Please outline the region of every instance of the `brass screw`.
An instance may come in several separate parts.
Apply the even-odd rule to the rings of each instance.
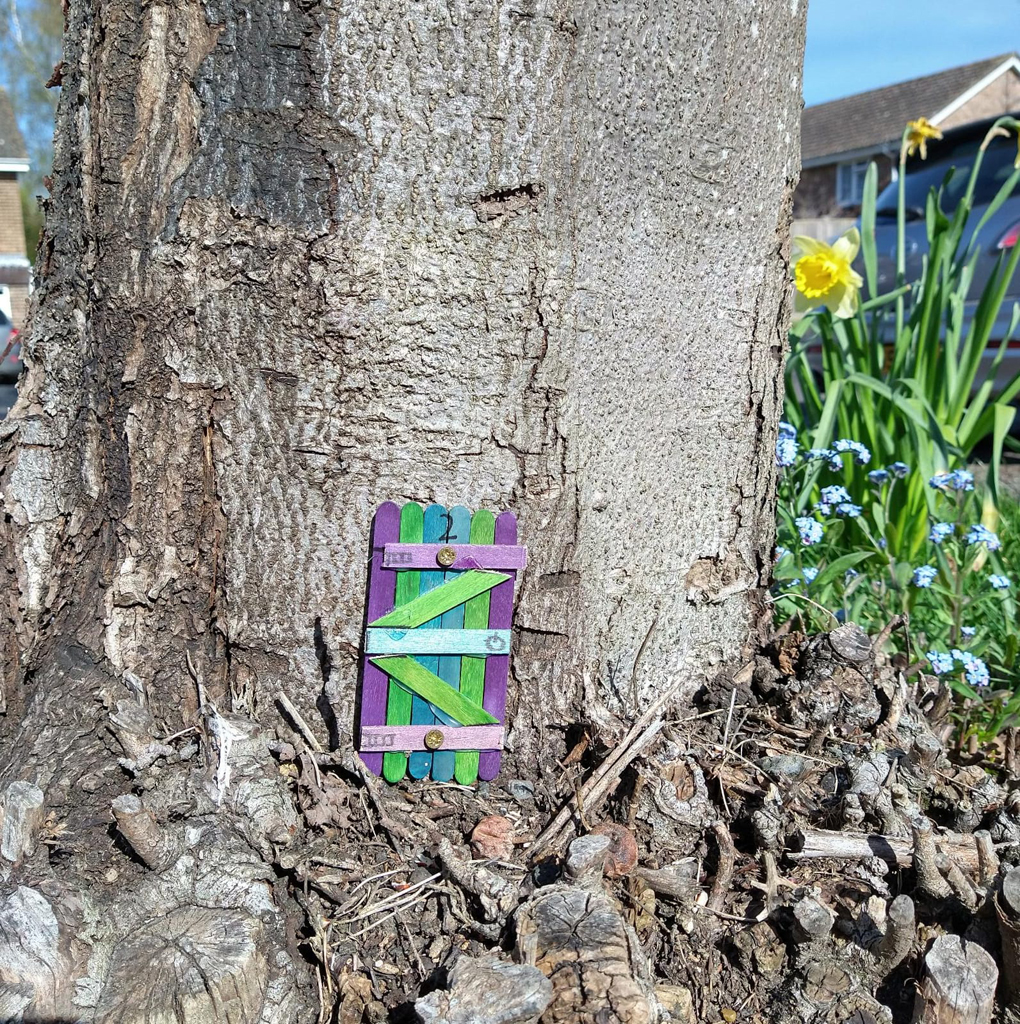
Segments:
[[[452,547],[447,546],[440,549],[436,556],[436,560],[439,565],[443,567],[449,567],[456,561],[457,557],[456,550]]]
[[[440,749],[444,741],[443,733],[438,729],[432,729],[427,732],[424,738],[424,744],[426,748],[433,751]]]

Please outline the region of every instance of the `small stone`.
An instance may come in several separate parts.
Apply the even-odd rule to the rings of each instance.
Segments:
[[[113,868],[109,868],[104,875],[104,880],[109,884],[115,883],[119,877],[119,872]]]
[[[471,833],[470,842],[474,855],[478,858],[505,861],[512,859],[514,848],[513,838],[514,824],[508,819],[500,815],[490,815],[479,820]]]
[[[805,774],[808,768],[808,763],[805,758],[791,754],[762,757],[755,762],[759,768],[772,775],[777,775],[792,781],[797,781]]]
[[[680,1024],[697,1024],[697,1019],[693,1004],[693,998],[690,990],[683,986],[668,984],[660,984],[655,986],[655,994],[661,1008],[669,1014],[669,1019]]]
[[[572,840],[569,845],[564,863],[565,874],[580,884],[590,886],[601,883],[604,873],[606,860],[612,841],[608,835],[590,833]]]
[[[597,826],[591,830],[591,834],[607,836],[610,840],[610,845],[605,858],[605,876],[611,878],[622,877],[631,873],[637,865],[638,851],[636,842],[630,831],[624,826],[609,822]]]
[[[507,780],[506,786],[507,790],[513,798],[522,801],[529,801],[534,799],[534,785],[527,781],[515,779]]]
[[[448,973],[447,989],[432,992],[416,1001],[415,1010],[420,1020],[426,1024],[524,1024],[535,1020],[548,1007],[553,995],[553,985],[537,967],[523,964],[510,964],[493,956],[475,957],[460,956]]]
[[[843,658],[853,663],[861,663],[866,661],[872,656],[872,644],[870,639],[863,629],[853,623],[847,623],[834,630],[829,634],[829,642],[833,649]]]

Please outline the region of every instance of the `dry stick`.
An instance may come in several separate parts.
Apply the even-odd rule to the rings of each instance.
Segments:
[[[111,805],[118,829],[137,854],[149,868],[158,871],[170,865],[177,852],[174,845],[162,831],[151,812],[143,806],[141,799],[133,794],[124,794],[114,799]]]
[[[317,753],[322,753],[323,749],[309,726],[295,706],[283,692],[279,691],[276,696],[277,701],[296,727],[307,744]]]
[[[728,828],[724,822],[720,821],[712,825],[719,849],[719,862],[706,908],[717,913],[722,911],[723,904],[731,885],[735,863],[736,853],[733,841]]]
[[[901,894],[890,903],[887,909],[886,929],[883,935],[872,947],[871,951],[882,963],[887,974],[904,959],[913,947],[916,933],[915,910],[913,902],[909,896]]]
[[[731,696],[729,704],[729,708],[726,720],[722,742],[723,754],[721,763],[719,767],[721,769],[725,766],[727,756],[730,731],[736,697],[736,686],[731,690]],[[724,809],[727,817],[731,817],[730,810],[722,778],[717,775],[717,780]],[[746,715],[744,720],[746,723]]]
[[[914,859],[914,843],[909,839],[878,834],[839,832],[810,828],[806,828],[797,833],[802,844],[800,850],[786,852],[787,858],[793,862],[820,858],[843,859],[864,859],[878,857],[897,867],[911,867]],[[948,833],[937,836],[937,841],[946,853],[973,875],[977,875],[979,868],[978,846],[973,835]]]
[[[402,859],[407,860],[406,856],[398,840],[410,842],[411,838],[405,829],[391,819],[387,813],[378,788],[379,784],[377,778],[370,772],[356,753],[351,750],[343,755],[341,762],[345,770],[361,779],[379,818],[379,822],[386,833],[394,850]]]
[[[903,615],[896,615],[885,625],[876,637],[873,643],[873,650],[878,653],[887,641],[893,630],[904,623],[905,619]]]
[[[974,833],[975,844],[977,849],[979,867],[978,874],[978,881],[985,886],[990,886],[998,876],[1000,868],[1000,861],[996,853],[990,834],[987,830],[979,830]]]
[[[914,866],[918,888],[924,893],[938,899],[944,899],[953,894],[952,888],[940,871],[938,865],[938,856],[933,829],[929,819],[925,817],[910,824],[914,848]],[[973,849],[976,856],[976,843]]]
[[[201,714],[207,703],[207,697],[201,674],[192,662],[191,653],[190,649],[186,649],[186,664],[196,686],[198,701],[198,709]]]
[[[659,716],[669,701],[678,691],[685,680],[680,678],[642,715],[621,742],[578,791],[574,798],[567,803],[536,839],[531,850],[532,857],[545,848],[556,843],[570,819],[575,802],[579,802],[589,814],[598,808],[615,786],[616,782],[628,765],[651,744],[664,724]]]

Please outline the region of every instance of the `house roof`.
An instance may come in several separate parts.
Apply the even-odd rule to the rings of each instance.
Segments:
[[[6,90],[0,88],[0,160],[9,160],[28,161],[28,155],[24,140],[18,127],[13,108]]]
[[[1002,55],[806,108],[802,116],[802,161],[820,163],[825,156],[877,149],[884,144],[898,140],[907,121],[921,116],[935,120],[937,115],[948,116],[948,108],[986,78],[992,80],[1011,66],[1020,69],[1020,62],[1015,52]]]

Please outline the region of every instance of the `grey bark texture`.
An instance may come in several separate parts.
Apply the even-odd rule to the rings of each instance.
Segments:
[[[0,896],[0,1001],[6,1018],[163,1021],[172,1002],[188,1021],[306,1021],[318,1002],[311,971],[293,947],[293,904],[270,864],[299,828],[295,807],[266,743],[292,734],[274,699],[281,691],[334,749],[351,743],[370,516],[383,499],[515,509],[531,556],[516,609],[507,770],[526,780],[563,753],[566,727],[584,719],[613,735],[678,675],[689,680],[682,693],[761,638],[773,524],[774,440],[786,319],[786,234],[797,161],[804,2],[736,0],[421,0],[287,0],[271,4],[70,0],[54,165],[19,403],[0,429],[6,591],[0,743],[8,795],[21,817]],[[29,835],[43,819],[74,840],[59,859]]]
[[[924,958],[925,974],[917,990],[914,1018],[915,1024],[991,1024],[998,974],[997,966],[991,955],[974,942],[968,942],[957,935],[943,935],[935,940]]]

